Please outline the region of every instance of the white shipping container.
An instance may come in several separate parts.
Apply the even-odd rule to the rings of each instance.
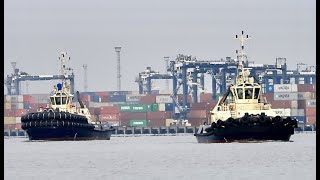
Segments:
[[[15,123],[21,123],[21,117],[15,117]]]
[[[277,92],[279,93],[274,93],[274,99],[275,101],[280,100],[296,100],[298,99],[298,95],[299,94],[290,92],[286,93],[281,93]]]
[[[289,108],[284,108],[286,109],[281,108],[277,109],[272,109],[274,113],[275,111],[276,115],[283,116],[290,116],[291,114],[291,109]]]
[[[297,84],[291,84],[291,92],[298,92]]]
[[[157,95],[156,98],[156,103],[172,103],[173,102],[171,97],[169,96],[171,95]]]
[[[141,96],[146,96],[144,95],[135,95],[127,94],[126,97],[126,102],[139,102],[139,99],[140,101]]]
[[[15,120],[16,122],[15,118],[16,117],[4,117],[4,124],[15,124]]]
[[[275,94],[277,92],[297,92],[297,84],[274,84],[274,90]]]
[[[165,111],[165,103],[159,103],[158,106],[159,107],[158,111]]]
[[[6,109],[10,110],[11,108],[11,103],[7,102],[5,103],[4,104],[4,109]]]
[[[5,95],[5,102],[11,102],[11,96],[9,95]]]
[[[316,107],[316,99],[309,99],[311,100],[306,100],[306,107]]]
[[[305,109],[291,109],[291,116],[304,116],[305,115],[304,110]]]
[[[111,103],[106,102],[94,102],[90,101],[88,102],[87,102],[89,107],[98,108],[104,106],[113,106],[109,104]]]
[[[291,100],[291,108],[294,109],[298,109],[298,101],[297,100],[293,100],[292,102]]]

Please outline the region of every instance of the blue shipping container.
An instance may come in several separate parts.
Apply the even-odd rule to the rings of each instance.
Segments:
[[[273,93],[274,91],[274,85],[266,84],[266,85],[265,89],[266,87],[265,92],[268,93]]]
[[[23,105],[23,109],[29,109],[30,107],[30,103],[28,102],[24,102]]]
[[[110,95],[109,98],[109,102],[126,102],[126,95]]]
[[[165,103],[165,111],[173,111],[173,103]]]
[[[96,95],[92,96],[93,100],[92,98],[93,102],[100,102],[100,96],[97,96]]]

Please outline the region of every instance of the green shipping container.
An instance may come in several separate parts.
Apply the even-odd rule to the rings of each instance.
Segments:
[[[132,127],[147,127],[148,121],[144,119],[132,119],[130,120],[129,121],[129,125]]]
[[[132,111],[130,112],[147,112],[151,111],[151,105],[147,104],[149,105],[145,104],[133,104],[132,107]]]
[[[155,112],[159,110],[159,104],[152,104],[151,107],[151,111]]]
[[[148,112],[152,111],[152,105],[146,104],[122,104],[117,106],[121,107],[120,108],[120,112]]]

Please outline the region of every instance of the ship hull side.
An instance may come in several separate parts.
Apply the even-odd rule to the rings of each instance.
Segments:
[[[220,128],[214,129],[214,130],[207,133],[196,133],[195,135],[198,142],[199,143],[210,143],[229,142],[233,142],[235,141],[240,142],[255,141],[253,140],[262,141],[266,141],[270,140],[277,141],[289,141],[292,134],[294,134],[294,128],[292,127],[274,127],[270,126],[266,127],[261,126],[247,127],[240,126],[238,127],[232,127]]]
[[[53,126],[51,127],[38,127],[28,128],[26,131],[30,140],[57,140],[55,141],[62,140],[110,140],[111,135],[113,130],[98,130],[85,128],[77,127],[61,127]]]

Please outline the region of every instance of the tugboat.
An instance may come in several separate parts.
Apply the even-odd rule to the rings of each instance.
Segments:
[[[237,52],[238,65],[237,69],[238,69],[235,85],[230,85],[224,95],[219,100],[217,104],[210,113],[211,113],[211,124],[207,124],[201,125],[197,132],[194,135],[199,143],[235,142],[264,141],[272,140],[289,141],[292,134],[294,134],[294,130],[297,126],[297,120],[290,117],[283,117],[277,116],[275,112],[272,110],[271,105],[264,96],[262,92],[262,87],[258,82],[254,82],[254,78],[249,76],[250,74],[249,68],[244,68],[244,57],[247,57],[244,53],[244,41],[250,38],[248,36],[244,36],[243,31],[240,37],[236,36],[237,39],[240,39],[241,45],[240,53]]]
[[[99,121],[94,122],[88,109],[83,104],[77,90],[77,97],[80,107],[77,107],[73,101],[74,95],[70,91],[70,87],[66,80],[67,75],[67,71],[71,70],[70,68],[66,68],[65,63],[66,59],[70,60],[71,57],[67,58],[67,53],[62,52],[59,58],[61,62],[61,69],[63,76],[62,84],[60,83],[54,86],[53,91],[49,99],[50,103],[45,108],[41,107],[35,112],[29,113],[21,117],[21,126],[23,130],[25,130],[30,140],[110,140],[111,134],[115,129],[107,123],[103,123]]]

